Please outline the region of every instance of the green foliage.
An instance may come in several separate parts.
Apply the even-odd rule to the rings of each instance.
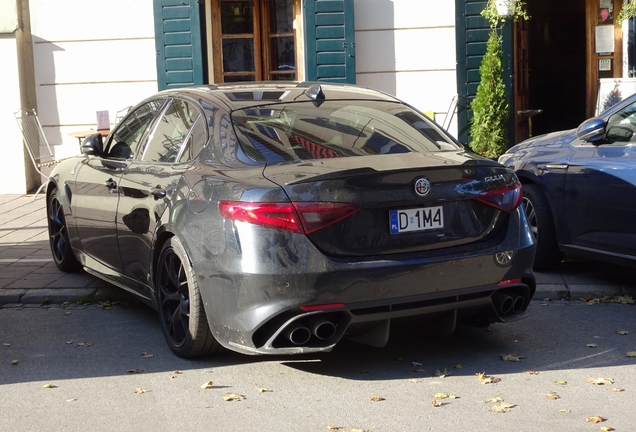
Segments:
[[[501,45],[501,37],[493,29],[487,43],[487,49],[480,66],[480,72],[481,78],[475,98],[470,104],[473,115],[471,122],[471,138],[470,146],[477,153],[486,157],[496,159],[508,149],[507,122],[509,114],[509,107],[505,87],[503,81],[503,53]]]
[[[489,0],[481,15],[491,23],[491,28],[497,28],[500,24],[503,25],[507,17],[499,15],[496,6],[497,0]],[[510,0],[512,11],[512,16],[515,23],[520,18],[528,21],[531,17],[527,14],[526,3],[522,0]],[[636,0],[630,0],[635,2]]]
[[[624,21],[635,16],[636,16],[636,0],[630,0],[626,3],[624,3],[620,13],[617,18],[617,24],[622,25]]]

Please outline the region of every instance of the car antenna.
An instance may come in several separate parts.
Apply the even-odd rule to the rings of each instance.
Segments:
[[[325,99],[325,95],[320,84],[315,84],[310,87],[304,92],[310,99],[312,99],[315,106],[318,107],[323,103]]]

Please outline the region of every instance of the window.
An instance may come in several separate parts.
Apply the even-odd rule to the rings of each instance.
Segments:
[[[234,111],[232,115],[232,121],[244,151],[256,160],[274,163],[288,161],[399,153],[454,151],[461,149],[460,145],[426,118],[404,105],[392,102],[364,101],[326,101],[317,107],[311,102],[280,104]]]
[[[293,24],[299,11],[297,9],[299,2],[292,0],[213,0],[212,7],[215,12],[212,25],[214,30],[211,41],[214,51],[214,82],[225,82],[275,80],[297,80],[296,61],[296,36]]]
[[[606,140],[612,143],[619,143],[632,142],[636,141],[636,103],[634,103],[629,105],[612,115],[608,120],[606,130]]]
[[[199,116],[192,127],[191,132],[188,136],[182,150],[182,152],[176,160],[180,162],[187,162],[195,159],[207,142],[207,129],[203,117]]]
[[[182,145],[188,136],[192,127],[200,116],[199,112],[192,103],[177,99],[173,99],[158,122],[146,147],[143,155],[141,159],[145,161],[164,162],[177,162],[179,157]]]
[[[131,159],[137,152],[140,147],[142,137],[147,128],[155,117],[158,111],[165,101],[165,98],[148,102],[142,105],[130,113],[122,120],[113,133],[107,145],[105,153],[107,158],[118,159]]]

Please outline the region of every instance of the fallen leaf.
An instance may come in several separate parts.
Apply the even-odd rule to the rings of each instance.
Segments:
[[[64,314],[65,315],[67,316],[73,314],[69,311],[65,311]]]
[[[49,389],[56,388],[59,386],[49,383],[44,385],[41,387]]]
[[[463,368],[461,364],[457,364],[453,366],[455,369],[461,369]]]
[[[19,360],[15,359],[13,360],[11,360],[10,364],[13,365],[17,365],[19,362]]]
[[[509,412],[511,408],[517,406],[514,404],[503,402],[500,403],[492,406],[488,406],[488,410],[493,412],[504,413]]]
[[[560,398],[560,396],[555,392],[551,391],[546,394],[545,393],[545,398],[551,400],[555,400]]]
[[[11,346],[10,343],[4,343],[3,345],[6,347],[10,347]]]
[[[232,394],[227,394],[223,396],[223,399],[226,401],[241,401],[245,399],[245,396],[237,394],[231,393]]]
[[[590,416],[592,417],[587,417],[585,420],[588,422],[596,424],[607,420],[607,419],[600,416]]]
[[[66,341],[65,343],[68,345],[72,345],[73,343],[73,341]]]
[[[66,402],[70,402],[77,401],[77,398],[73,398],[71,399],[67,399]]]
[[[266,388],[259,388],[258,391],[262,393],[269,392],[273,392],[273,390]]]
[[[501,355],[501,357],[503,361],[518,362],[522,359],[527,358],[524,356],[522,356],[518,354],[509,354],[505,355]]]
[[[432,376],[443,378],[449,375],[447,368],[444,368],[443,372],[438,369],[436,371],[434,375]]]
[[[400,357],[399,357],[394,360],[398,361],[403,361],[404,359]]]
[[[589,348],[594,348],[598,347],[598,345],[593,343],[588,344],[584,345]]]
[[[488,376],[483,372],[477,374],[477,379],[483,383],[485,384],[496,383],[501,382],[500,378],[492,376]]]
[[[621,388],[619,388],[613,387],[615,388],[611,388],[610,391],[615,392],[622,392],[625,390]]]
[[[434,407],[438,407],[442,405],[442,402],[440,400],[436,399],[434,399],[431,403],[432,406]]]
[[[146,352],[142,352],[141,355],[142,358],[150,358],[154,357],[154,355]]]
[[[630,333],[627,331],[623,330],[621,331],[616,331],[616,334],[621,335],[627,335]]]
[[[561,380],[556,380],[555,382],[554,380],[555,384],[560,385],[567,385],[567,381]]]
[[[604,426],[600,428],[601,431],[606,432],[612,431],[615,429],[613,428],[608,426]]]
[[[580,300],[586,301],[588,305],[596,304],[601,303],[609,303],[632,304],[636,304],[636,301],[630,296],[608,296],[606,295],[601,298],[596,298],[590,299],[589,297],[585,297]]]
[[[560,410],[559,411],[559,412],[564,413],[571,413],[571,410],[567,409],[562,409]]]
[[[327,427],[328,430],[339,430],[343,428],[341,427],[329,425]]]
[[[82,347],[90,347],[94,345],[94,343],[92,342],[81,342],[76,344],[79,346]]]
[[[371,399],[371,401],[376,402],[384,401],[385,399],[385,398],[378,396],[373,396]]]
[[[488,398],[484,400],[485,403],[500,402],[501,402],[504,400],[500,397],[491,397],[493,398]]]
[[[142,394],[148,392],[150,392],[151,391],[146,389],[140,388],[136,388],[135,390],[135,394]]]
[[[213,387],[213,381],[207,381],[207,382],[201,385],[200,387],[203,389],[212,389]]]
[[[539,373],[539,372],[531,370],[529,370],[524,372],[527,374],[530,375],[538,375]]]
[[[143,373],[143,369],[130,369],[126,371],[128,372],[126,373]]]
[[[440,399],[447,399],[445,398],[452,399],[458,399],[459,397],[455,395],[451,394],[440,393],[436,393],[432,396],[435,398]]]
[[[367,374],[370,372],[368,370],[364,370],[360,372],[363,374]]]
[[[179,370],[175,370],[173,373],[173,374],[178,375],[182,374],[183,373]]]
[[[420,379],[416,379],[412,378],[407,380],[409,381],[408,382],[414,383],[418,383],[422,381]]]
[[[425,370],[421,368],[416,368],[418,369],[414,369],[413,372],[421,373],[426,371]]]
[[[422,363],[418,362],[414,362],[416,361],[412,362],[413,367],[421,367],[422,365]]]
[[[613,383],[613,379],[609,378],[590,378],[585,381],[589,383],[597,385],[610,385]]]
[[[629,357],[636,357],[636,351],[629,351],[631,352],[627,352],[626,356]]]

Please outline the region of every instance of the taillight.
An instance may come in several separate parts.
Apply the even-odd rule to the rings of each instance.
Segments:
[[[508,213],[510,213],[516,209],[522,203],[522,186],[520,182],[516,182],[504,187],[493,190],[480,193],[475,199],[488,205]]]
[[[345,218],[359,210],[356,205],[345,203],[313,202],[288,203],[271,203],[231,201],[221,200],[219,204],[219,209],[222,216],[229,219],[296,233],[309,234]]]

